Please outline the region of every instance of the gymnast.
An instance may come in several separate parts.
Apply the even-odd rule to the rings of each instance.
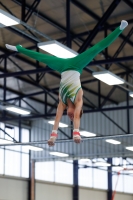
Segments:
[[[6,48],[11,49],[9,50],[17,51],[23,54],[48,65],[51,69],[58,71],[61,75],[61,79],[59,91],[59,102],[56,113],[55,120],[52,132],[48,141],[48,145],[50,146],[54,146],[58,134],[57,134],[59,123],[63,114],[64,110],[67,109],[67,114],[71,121],[73,121],[73,139],[75,143],[79,143],[81,142],[81,138],[79,130],[80,124],[80,119],[82,115],[83,110],[82,112],[83,99],[82,101],[83,92],[81,87],[80,76],[84,67],[86,67],[92,60],[95,56],[107,47],[113,42],[117,39],[117,38],[122,32],[128,24],[128,22],[124,20],[122,20],[120,26],[118,27],[111,33],[105,38],[92,47],[80,54],[75,57],[66,59],[60,58],[50,55],[44,54],[23,48],[21,45],[14,46],[6,44]]]

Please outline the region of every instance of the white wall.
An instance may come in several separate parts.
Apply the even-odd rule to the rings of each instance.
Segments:
[[[133,200],[133,195],[121,193],[116,193],[115,198],[115,200]],[[128,184],[128,183],[127,182],[127,184]]]
[[[28,183],[27,179],[21,179],[17,178],[0,176],[0,200],[28,200]]]
[[[84,188],[80,188],[79,191],[79,200],[89,200],[87,199],[93,200],[91,199],[96,200],[107,200],[107,194],[105,190],[100,190],[92,189]]]
[[[41,200],[43,199],[52,200],[54,199],[59,200],[72,200],[72,188],[73,187],[69,186],[64,185],[64,186],[60,184],[48,184],[41,182],[37,182],[36,185],[36,192],[35,197],[36,195],[35,199],[37,200]]]
[[[21,179],[13,177],[5,176],[0,176],[0,200],[28,200],[28,179],[21,178]],[[53,200],[53,199],[60,200],[72,200],[72,186],[52,183],[49,183],[41,181],[36,181],[36,183],[35,200],[40,200],[44,199]],[[81,187],[80,186],[79,193],[79,200],[86,200],[90,199],[97,200],[107,200],[107,192],[104,190],[99,190]],[[122,193],[118,193],[117,191],[115,198],[115,200],[133,200],[133,195]]]

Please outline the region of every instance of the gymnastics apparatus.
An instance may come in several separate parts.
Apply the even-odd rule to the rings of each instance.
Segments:
[[[80,54],[75,57],[71,58],[64,58],[66,59],[56,57],[51,55],[44,54],[23,48],[21,45],[14,46],[6,44],[6,48],[11,49],[9,50],[17,51],[40,62],[47,64],[51,69],[55,70],[60,73],[61,73],[61,79],[59,91],[59,102],[56,113],[55,120],[52,132],[48,141],[48,146],[53,146],[58,135],[57,134],[58,127],[62,116],[65,109],[67,109],[67,113],[68,117],[73,121],[74,130],[73,128],[73,139],[75,143],[80,143],[81,139],[79,131],[80,123],[80,119],[82,115],[82,111],[83,99],[82,101],[83,92],[81,87],[80,76],[84,67],[86,67],[92,60],[95,56],[107,47],[113,42],[117,39],[117,38],[123,31],[128,24],[128,22],[124,20],[122,20],[120,26],[118,27],[111,33],[105,38],[92,47]]]

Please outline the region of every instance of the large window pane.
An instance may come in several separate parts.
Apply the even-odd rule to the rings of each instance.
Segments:
[[[73,164],[65,162],[59,161],[55,161],[55,182],[70,184],[73,184]]]
[[[123,176],[121,173],[119,176],[116,174],[112,176],[112,180],[113,190],[115,190],[115,187],[116,189],[116,191],[123,192]],[[118,184],[117,182],[117,178],[118,180]],[[117,185],[117,188],[116,185],[116,183]]]
[[[96,188],[103,189],[107,189],[107,167],[102,167],[98,169],[94,168],[93,169],[93,187]]]
[[[21,176],[27,178],[29,177],[29,154],[24,154],[23,152],[22,156],[22,160],[21,171]]]
[[[26,129],[23,128],[21,132],[21,141],[24,142],[29,142],[29,131],[30,130]],[[24,146],[22,146],[22,152],[29,153],[29,150]]]
[[[5,150],[5,174],[10,175],[16,176],[20,176],[20,153],[7,150]]]
[[[133,193],[133,175],[125,175],[124,173],[124,192],[127,193]]]
[[[36,162],[35,165],[35,178],[41,180],[49,181],[54,182],[54,162],[52,161],[48,162]]]
[[[0,148],[0,174],[3,174],[4,172],[4,150]]]
[[[78,161],[79,165],[78,176],[79,185],[82,186],[88,187],[92,187],[92,162],[90,161],[86,162],[88,161],[83,161],[82,159]],[[89,166],[86,168],[82,167],[84,166]]]
[[[5,135],[3,131],[2,131],[3,129],[4,131],[5,127],[4,123],[0,123],[0,127],[2,130],[1,129],[0,132],[0,138],[4,138],[4,134]]]

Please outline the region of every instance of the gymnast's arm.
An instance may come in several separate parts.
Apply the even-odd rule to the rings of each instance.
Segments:
[[[57,130],[59,125],[59,123],[63,114],[64,110],[66,109],[66,105],[63,104],[61,100],[60,100],[57,108],[55,120],[53,128],[53,130]]]

